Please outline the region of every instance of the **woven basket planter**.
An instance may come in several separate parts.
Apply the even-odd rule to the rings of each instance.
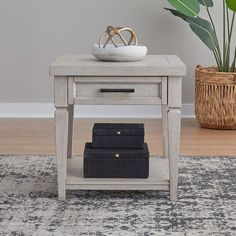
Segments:
[[[195,97],[196,95],[195,103],[195,107],[196,117],[200,125],[205,128],[218,129],[236,129],[236,73],[226,73],[218,72],[217,68],[211,67],[205,67],[197,66],[196,71],[196,78]]]

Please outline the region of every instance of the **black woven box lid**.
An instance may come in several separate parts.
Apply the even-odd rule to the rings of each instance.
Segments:
[[[119,135],[122,136],[144,136],[144,124],[130,123],[95,123],[93,129],[93,135],[96,136],[115,136]]]
[[[144,144],[144,148],[142,149],[102,149],[94,148],[92,147],[92,143],[86,143],[84,152],[84,156],[85,158],[102,159],[111,159],[115,158],[124,159],[148,159],[149,157],[149,152],[148,148],[147,143]]]

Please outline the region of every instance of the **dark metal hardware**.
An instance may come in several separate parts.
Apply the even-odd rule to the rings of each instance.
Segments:
[[[105,89],[103,88],[99,90],[101,91],[99,92],[104,93],[135,93],[135,89]]]

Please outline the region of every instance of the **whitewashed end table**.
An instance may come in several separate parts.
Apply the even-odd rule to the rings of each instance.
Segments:
[[[55,121],[56,143],[57,170],[58,186],[58,197],[62,200],[66,198],[66,190],[161,190],[170,191],[170,199],[174,202],[177,198],[178,172],[178,163],[180,143],[181,105],[181,96],[182,78],[186,73],[186,68],[182,61],[176,56],[168,56],[148,55],[142,61],[126,63],[104,62],[95,60],[92,56],[86,55],[63,55],[58,58],[50,66],[50,75],[54,76],[55,94]],[[129,104],[138,105],[144,105],[157,104],[162,105],[163,129],[164,157],[150,157],[150,175],[148,179],[87,179],[83,178],[83,157],[72,156],[73,126],[73,121],[74,105],[78,104],[107,105],[125,105]]]

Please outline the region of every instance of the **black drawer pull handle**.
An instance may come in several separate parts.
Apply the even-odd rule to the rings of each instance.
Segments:
[[[135,89],[100,89],[100,92],[103,93],[135,93]]]

